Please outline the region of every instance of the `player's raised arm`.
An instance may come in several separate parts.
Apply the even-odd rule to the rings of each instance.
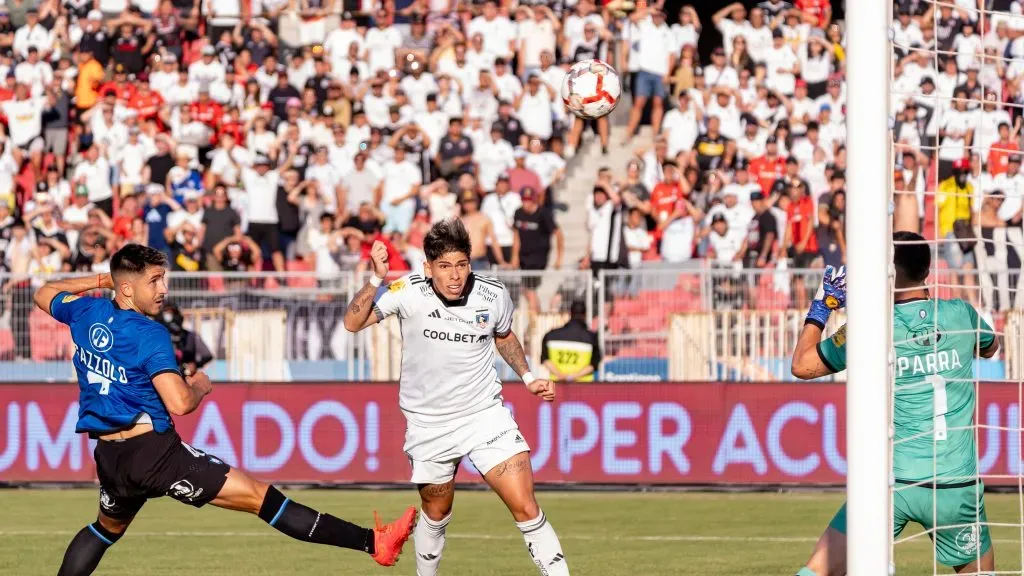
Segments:
[[[114,287],[110,274],[104,273],[96,275],[52,281],[45,284],[34,294],[34,301],[37,307],[55,319],[63,321],[55,315],[52,306],[55,297],[63,292],[73,296],[93,290],[102,289],[113,289]]]
[[[830,340],[821,341],[821,335],[832,311],[845,306],[846,294],[846,282],[845,267],[841,267],[837,270],[827,265],[822,285],[815,299],[812,303],[793,354],[791,372],[797,378],[807,380],[835,373],[845,369],[845,348],[846,330],[844,325]]]
[[[349,304],[344,316],[344,327],[351,332],[357,332],[376,323],[384,317],[384,315],[374,311],[374,299],[378,289],[387,275],[389,270],[388,252],[385,244],[379,240],[374,242],[370,253],[374,276],[358,291]]]

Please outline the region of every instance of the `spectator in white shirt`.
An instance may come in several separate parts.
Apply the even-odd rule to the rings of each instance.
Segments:
[[[474,18],[467,27],[467,33],[471,36],[481,33],[484,43],[484,49],[495,58],[511,59],[515,51],[516,27],[506,17],[499,15],[496,0],[487,0],[483,6],[481,15]]]
[[[518,22],[517,53],[517,74],[522,77],[536,70],[540,70],[542,63],[542,56],[545,52],[553,54],[556,47],[556,36],[562,27],[561,23],[549,7],[541,3],[533,7],[520,6],[519,11],[525,14],[525,18]]]
[[[366,58],[369,64],[369,69],[372,74],[380,70],[389,70],[395,67],[396,61],[396,50],[402,46],[402,39],[400,31],[392,24],[389,16],[386,11],[381,10],[376,14],[375,21],[376,26],[367,30],[365,37]]]
[[[781,31],[777,29],[773,32],[773,45],[764,58],[767,69],[767,86],[789,97],[794,92],[796,75],[800,74],[800,63],[793,50],[786,42]]]
[[[529,136],[547,140],[552,136],[553,128],[551,104],[555,99],[554,89],[541,81],[539,74],[530,74],[526,90],[516,97],[514,106],[522,125],[523,131]]]
[[[639,24],[639,37],[637,42],[640,55],[639,69],[635,75],[634,98],[625,139],[631,139],[639,125],[643,111],[649,98],[652,104],[651,113],[651,124],[655,134],[660,131],[663,112],[663,102],[667,94],[666,83],[670,71],[674,66],[674,54],[670,49],[670,32],[665,22],[665,14],[659,10],[650,11],[646,8],[639,8],[629,17]]]
[[[722,34],[722,44],[726,52],[726,57],[731,56],[731,51],[734,44],[733,39],[737,36],[746,36],[751,30],[750,25],[746,19],[746,9],[742,2],[735,2],[717,11],[712,17],[712,21]]]
[[[716,47],[712,53],[712,63],[708,65],[704,68],[704,78],[707,85],[713,88],[723,87],[730,88],[738,88],[739,84],[739,80],[736,70],[727,64],[725,50],[721,47]]]
[[[513,146],[503,138],[503,123],[497,122],[491,126],[489,139],[474,147],[473,158],[478,168],[478,179],[481,189],[488,192],[494,190],[499,176],[515,166]]]
[[[383,164],[384,178],[379,185],[380,189],[379,207],[386,217],[385,225],[383,229],[383,233],[396,232],[403,234],[408,232],[415,214],[416,202],[422,180],[422,172],[419,167],[406,160],[407,153],[404,146],[400,145],[395,148],[393,160]]]
[[[248,226],[247,234],[260,247],[263,254],[270,253],[275,270],[282,273],[285,269],[284,258],[281,245],[279,219],[277,204],[278,189],[281,179],[279,170],[270,170],[271,161],[267,156],[256,156],[254,169],[247,166],[239,166],[241,173],[241,183],[248,200],[247,212]],[[289,157],[283,166],[283,170],[290,167],[298,149],[298,142],[289,142]],[[234,161],[233,156],[228,157]]]
[[[668,155],[673,158],[681,152],[687,152],[691,150],[697,138],[700,134],[700,127],[704,115],[701,109],[692,104],[689,91],[681,91],[678,98],[678,106],[666,113],[662,125],[662,133],[668,141]]]
[[[12,47],[15,53],[22,58],[28,58],[28,50],[30,46],[37,48],[43,58],[48,58],[54,44],[52,35],[39,21],[39,13],[36,7],[30,6],[26,13],[24,26],[17,29],[14,34]]]
[[[102,156],[99,145],[94,144],[86,150],[84,158],[76,166],[72,179],[75,185],[84,184],[89,191],[89,201],[105,212],[109,216],[113,216],[113,191],[111,187],[110,172],[110,166],[106,158]]]
[[[480,209],[491,221],[495,237],[498,243],[505,262],[511,261],[514,239],[513,226],[515,211],[522,206],[521,195],[511,190],[508,174],[502,174],[499,178],[494,191],[486,195],[482,201]],[[493,250],[488,253],[490,258]]]

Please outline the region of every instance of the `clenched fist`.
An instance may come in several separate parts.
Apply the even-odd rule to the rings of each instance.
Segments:
[[[375,276],[381,279],[385,279],[389,271],[389,257],[387,248],[384,242],[378,240],[373,243],[370,254]]]

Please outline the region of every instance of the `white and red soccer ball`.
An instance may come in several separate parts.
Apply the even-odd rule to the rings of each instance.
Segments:
[[[565,106],[578,117],[586,119],[596,119],[608,114],[616,107],[621,91],[620,77],[610,65],[596,59],[582,61],[573,65],[564,78],[561,89],[561,95]]]

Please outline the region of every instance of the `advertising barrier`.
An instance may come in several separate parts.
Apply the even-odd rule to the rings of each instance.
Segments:
[[[521,384],[506,384],[503,395],[531,448],[536,480],[549,483],[644,484],[842,484],[845,476],[845,392],[842,383],[610,383],[561,385],[557,402],[545,403],[529,394]],[[409,463],[402,451],[405,423],[398,406],[397,384],[221,384],[193,414],[175,419],[183,440],[259,477],[277,482],[314,483],[403,483],[409,480]],[[0,384],[0,482],[92,481],[95,476],[91,439],[73,432],[77,415],[77,386],[66,384]],[[1021,470],[1019,390],[1016,384],[981,384],[979,395],[982,427],[979,454],[983,474],[1015,477],[986,479],[988,484],[1015,483]],[[456,479],[461,482],[481,481],[467,458]]]

